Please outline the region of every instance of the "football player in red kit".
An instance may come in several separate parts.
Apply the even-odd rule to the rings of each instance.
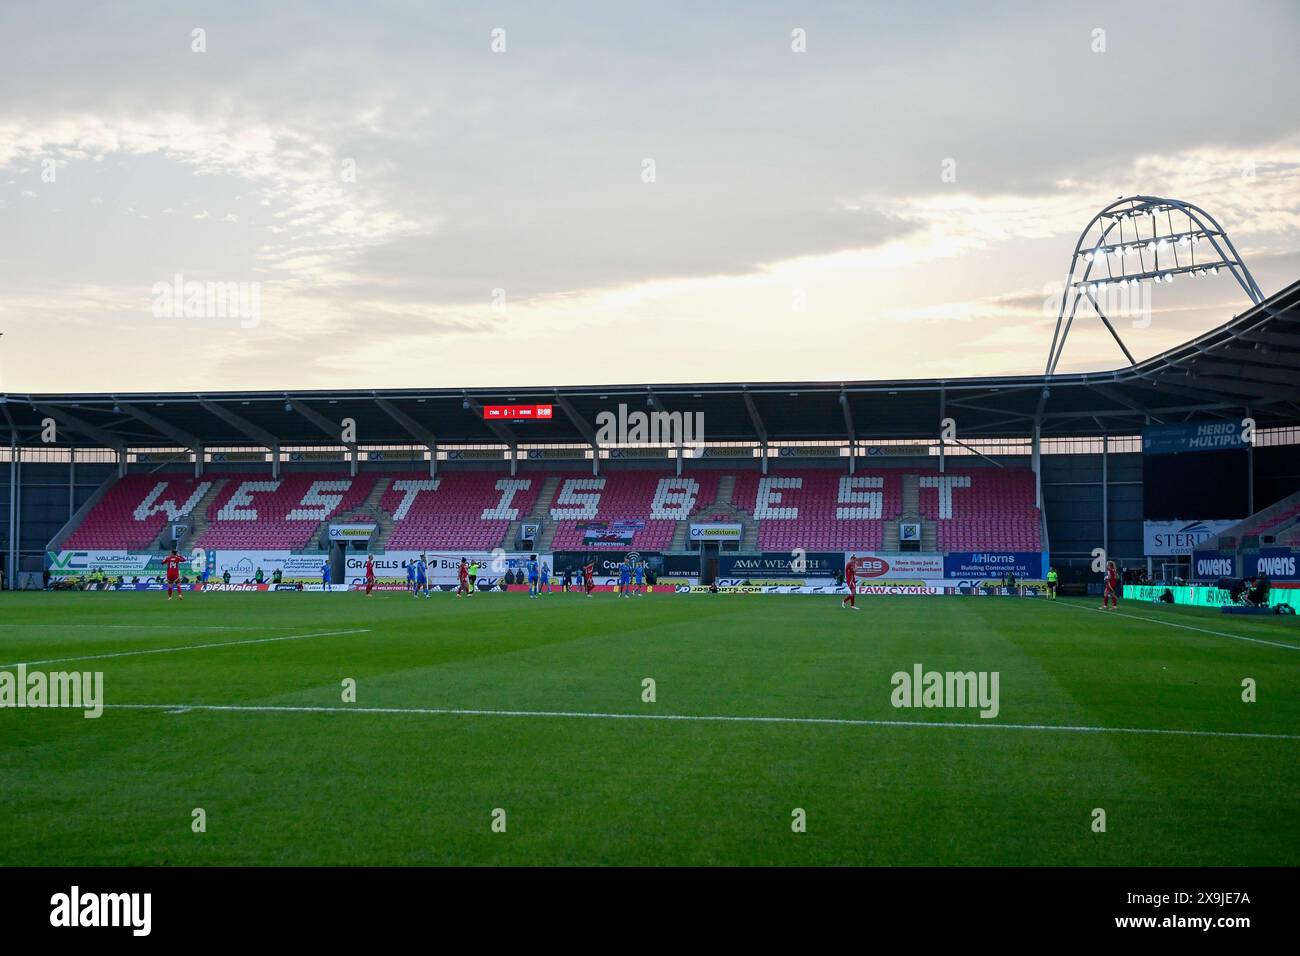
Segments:
[[[594,563],[588,563],[583,568],[584,587],[587,596],[591,597],[594,587]]]
[[[851,555],[845,566],[845,583],[848,589],[848,593],[842,600],[842,607],[846,606],[851,607],[856,610],[855,592],[856,588],[856,555]]]
[[[177,599],[183,600],[180,583],[180,567],[182,559],[174,547],[163,560],[165,571],[167,599],[169,602],[172,598],[172,590],[175,586]]]
[[[371,596],[375,583],[375,577],[374,560],[372,555],[368,555],[365,567],[365,591],[367,596]]]
[[[1112,604],[1114,610],[1118,608],[1118,594],[1120,590],[1120,579],[1116,564],[1113,560],[1107,562],[1102,610],[1108,609],[1108,603]]]
[[[463,594],[468,595],[471,593],[469,588],[468,577],[469,567],[466,559],[463,556],[458,569],[458,585],[455,596],[459,597]]]

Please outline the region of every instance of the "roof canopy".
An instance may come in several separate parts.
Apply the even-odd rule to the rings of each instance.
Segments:
[[[875,381],[634,385],[370,390],[4,395],[4,422],[24,445],[40,444],[42,419],[55,418],[61,445],[114,447],[339,444],[340,421],[355,419],[357,441],[362,445],[562,443],[589,445],[598,414],[626,403],[629,411],[703,412],[706,441],[796,441],[862,439],[926,439],[936,437],[942,417],[954,418],[961,438],[1026,437],[1039,417],[1044,437],[1134,433],[1144,425],[1204,418],[1238,419],[1249,411],[1260,428],[1300,424],[1300,282],[1296,282],[1220,327],[1181,346],[1127,368],[1101,373]],[[481,417],[482,404],[554,404],[553,421],[490,424]]]

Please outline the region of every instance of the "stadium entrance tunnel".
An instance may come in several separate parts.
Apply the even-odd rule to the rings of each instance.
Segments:
[[[330,581],[336,583],[346,583],[346,561],[348,546],[348,541],[331,541],[329,546],[328,559],[330,574]]]
[[[699,571],[701,585],[708,586],[714,584],[718,578],[720,569],[719,552],[720,546],[717,541],[706,541],[701,543],[699,551],[700,564]]]

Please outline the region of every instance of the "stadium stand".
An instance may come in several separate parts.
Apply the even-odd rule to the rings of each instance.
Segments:
[[[881,549],[886,521],[899,517],[906,482],[918,485],[921,518],[935,525],[939,550],[1038,550],[1041,530],[1031,471],[985,468],[935,475],[899,467],[849,475],[836,468],[808,468],[761,474],[755,470],[731,474],[705,470],[678,476],[656,471],[615,471],[596,477],[584,472],[531,472],[513,477],[496,472],[446,472],[435,478],[416,472],[350,476],[326,472],[288,474],[275,481],[265,474],[222,475],[200,481],[172,476],[127,476],[111,487],[67,540],[67,548],[146,548],[154,544],[169,520],[192,515],[198,528],[197,547],[236,549],[293,549],[314,546],[323,522],[356,514],[392,524],[383,546],[395,550],[488,550],[505,545],[511,524],[534,515],[545,487],[550,492],[537,515],[552,530],[546,547],[556,551],[608,546],[668,551],[680,524],[689,520],[746,520],[757,524],[757,547],[764,551]],[[1299,499],[1289,509],[1268,509],[1269,526],[1284,527],[1300,515]],[[632,538],[599,540],[601,530],[615,531],[620,524]],[[194,511],[206,494],[212,500],[204,515]],[[730,501],[719,501],[719,488],[731,483]]]
[[[1285,537],[1287,541],[1295,541],[1300,527],[1300,492],[1296,492],[1256,512],[1212,538],[1197,546],[1202,550],[1225,549],[1234,549],[1246,539],[1254,537],[1275,536]]]
[[[609,546],[651,550],[666,550],[672,540],[677,524],[699,510],[710,507],[716,499],[719,477],[715,471],[679,476],[650,472],[609,473],[596,479],[589,475],[562,475],[548,515],[556,524],[551,546],[554,550],[569,550],[602,545],[588,540],[589,523],[637,522],[643,526],[632,528],[630,542],[609,541]]]
[[[1241,537],[1274,535],[1294,524],[1300,515],[1300,495],[1296,495],[1285,501],[1278,504],[1264,512],[1260,512],[1245,522],[1238,533]]]
[[[376,475],[349,476],[325,473],[294,473],[273,481],[267,474],[224,475],[226,484],[208,509],[206,527],[195,542],[196,546],[206,548],[283,550],[302,548],[312,543],[323,522],[357,509],[367,498],[376,481]]]
[[[920,504],[922,515],[937,524],[937,544],[940,551],[1005,550],[1012,551],[1037,551],[1040,546],[1040,515],[1035,503],[1035,486],[1033,472],[1017,469],[987,468],[920,476]]]
[[[1300,519],[1298,521],[1277,532],[1275,543],[1281,546],[1293,547],[1300,547]]]
[[[393,528],[386,546],[395,550],[490,550],[501,545],[511,522],[529,515],[544,482],[536,476],[517,476],[474,472],[470,473],[447,473],[434,478],[418,473],[394,474],[380,502],[381,509],[393,517]]]
[[[66,540],[63,547],[76,550],[99,549],[144,549],[150,547],[170,521],[189,516],[213,484],[211,480],[199,480],[174,476],[130,475],[116,481]]]
[[[762,551],[788,551],[797,547],[807,550],[875,550],[882,546],[884,519],[896,517],[901,507],[901,486],[899,472],[886,470],[850,476],[837,469],[806,469],[768,474],[743,473],[737,477],[731,500],[735,506],[750,513],[759,524],[758,544]]]

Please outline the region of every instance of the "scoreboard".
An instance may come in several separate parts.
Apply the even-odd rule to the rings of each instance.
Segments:
[[[482,410],[484,420],[491,421],[550,421],[553,417],[553,406],[549,404],[543,405],[485,405]]]

